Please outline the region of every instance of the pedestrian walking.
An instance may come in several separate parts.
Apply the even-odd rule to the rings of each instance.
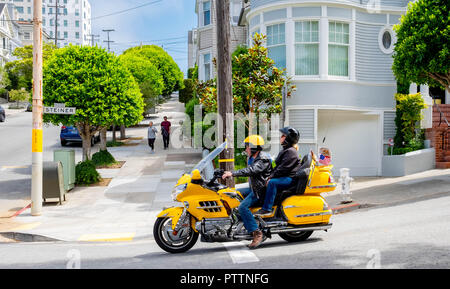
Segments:
[[[153,126],[153,122],[151,122],[149,123],[148,132],[148,145],[149,145],[151,149],[151,153],[155,153],[154,147],[154,143],[156,138],[157,130],[157,128]]]
[[[171,123],[167,120],[167,116],[164,116],[164,120],[161,124],[161,129],[163,140],[164,145],[164,149],[168,149],[169,147],[170,135],[170,131]]]

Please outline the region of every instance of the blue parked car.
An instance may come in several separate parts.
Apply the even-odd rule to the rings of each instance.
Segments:
[[[67,143],[72,142],[81,143],[82,141],[81,137],[76,127],[74,126],[62,126],[61,129],[60,135],[61,145],[66,147]],[[95,143],[100,141],[100,134],[99,132],[91,138],[91,145],[93,146]]]
[[[0,108],[0,122],[4,122],[6,118],[6,114],[5,111],[1,105]]]

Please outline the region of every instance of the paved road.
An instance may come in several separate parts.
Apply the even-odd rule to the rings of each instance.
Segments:
[[[315,232],[308,241],[300,243],[287,243],[277,236],[265,242],[259,250],[250,251],[245,246],[248,242],[220,243],[209,244],[198,242],[188,253],[173,255],[160,250],[153,240],[137,240],[132,242],[114,243],[14,243],[0,244],[0,268],[150,268],[265,268],[432,268],[450,268],[450,213],[450,196],[440,198],[390,207],[366,209],[344,214],[333,216],[334,227],[328,232]]]
[[[12,208],[11,206],[18,206],[14,209],[19,209],[22,205],[27,203],[30,198],[32,153],[31,152],[32,116],[31,112],[21,112],[8,117],[4,123],[0,123],[0,213]],[[53,151],[61,148],[59,137],[60,127],[51,125],[44,125],[43,132],[44,141],[43,146],[43,161],[53,161]],[[75,144],[69,147],[76,151],[76,162],[81,161],[81,145]],[[23,202],[15,202],[18,200],[27,200]],[[12,201],[15,204],[11,205]]]

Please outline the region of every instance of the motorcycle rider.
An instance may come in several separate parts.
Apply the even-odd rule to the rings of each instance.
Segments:
[[[272,170],[272,160],[269,154],[262,152],[264,144],[264,139],[258,135],[251,135],[244,140],[245,148],[248,158],[247,167],[233,172],[225,171],[222,177],[224,179],[228,177],[249,177],[249,187],[239,190],[245,199],[241,203],[238,209],[243,222],[246,229],[253,237],[252,243],[249,246],[250,249],[255,249],[260,245],[263,239],[263,233],[259,228],[250,209],[253,206],[264,197],[266,181]]]
[[[278,155],[275,161],[276,166],[270,175],[267,181],[267,188],[263,207],[255,213],[255,215],[264,216],[270,216],[272,213],[272,209],[277,191],[289,188],[292,183],[295,176],[301,165],[301,162],[296,147],[300,137],[300,133],[294,128],[289,126],[280,129],[281,134],[280,140],[283,150]]]

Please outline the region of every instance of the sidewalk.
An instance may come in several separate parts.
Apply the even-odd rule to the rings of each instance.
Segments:
[[[127,162],[119,169],[98,169],[103,178],[113,178],[107,187],[77,187],[67,194],[67,201],[62,205],[44,205],[41,217],[32,217],[30,209],[26,208],[16,216],[11,218],[0,218],[0,236],[23,241],[49,241],[56,240],[72,242],[79,241],[129,241],[152,237],[153,226],[156,216],[164,206],[175,204],[171,198],[171,192],[175,183],[182,174],[191,170],[192,166],[201,159],[201,151],[192,149],[174,149],[164,150],[160,133],[156,139],[156,154],[151,154],[147,142],[147,130],[145,126],[127,129],[127,136],[131,139],[130,146],[107,148],[117,160]],[[432,170],[404,177],[392,178],[371,177],[367,178],[356,178],[351,187],[353,203],[341,205],[340,187],[324,196],[335,213],[340,213],[355,209],[373,206],[391,205],[437,197],[450,194],[450,169],[445,170]],[[163,116],[168,116],[174,131],[179,125],[179,121],[183,119],[184,106],[173,98],[160,108],[158,113],[141,123],[146,124],[152,120],[159,131]]]
[[[355,181],[352,182],[350,190],[352,193],[351,197],[354,202],[347,204],[341,204],[342,198],[340,194],[341,190],[339,185],[335,191],[324,195],[330,207],[334,209],[335,213],[340,213],[355,209],[376,206],[387,206],[433,198],[445,195],[450,195],[450,169],[440,170],[435,169],[402,177],[382,178],[384,177],[355,177]]]

